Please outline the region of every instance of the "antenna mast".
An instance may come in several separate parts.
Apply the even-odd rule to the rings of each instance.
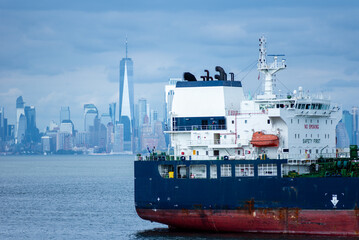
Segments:
[[[264,95],[262,95],[258,96],[258,99],[274,99],[277,97],[276,96],[273,92],[273,75],[277,72],[286,68],[285,60],[283,59],[280,64],[277,62],[278,56],[285,56],[283,55],[272,55],[270,56],[274,56],[274,62],[270,64],[267,64],[266,58],[267,54],[266,49],[266,40],[264,36],[262,36],[259,40],[259,52],[258,67],[258,71],[264,73],[265,77],[265,83]]]
[[[125,42],[126,48],[126,60],[128,56],[128,46],[127,42],[128,44],[127,38],[127,34],[126,36],[126,44]]]

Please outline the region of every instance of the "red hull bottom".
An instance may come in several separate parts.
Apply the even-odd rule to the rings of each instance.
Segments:
[[[252,232],[275,233],[304,234],[336,235],[359,236],[359,210],[311,210],[289,209],[265,209],[252,211],[246,210],[166,210],[136,209],[139,216],[144,219],[165,224],[170,227],[193,230],[224,232]]]

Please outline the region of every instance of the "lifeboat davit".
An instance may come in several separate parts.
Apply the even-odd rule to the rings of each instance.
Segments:
[[[252,137],[251,144],[256,147],[278,147],[279,145],[279,140],[278,136],[271,134],[264,134],[263,132],[259,131],[260,132],[255,132]]]

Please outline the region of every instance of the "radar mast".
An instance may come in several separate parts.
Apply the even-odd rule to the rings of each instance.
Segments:
[[[267,55],[269,56],[273,56],[274,58],[274,62],[267,64],[266,57],[267,57],[266,46],[266,40],[264,36],[262,36],[259,40],[260,44],[259,45],[259,52],[258,67],[258,71],[264,73],[265,77],[264,90],[264,94],[258,96],[258,99],[274,99],[277,97],[276,96],[273,92],[273,75],[277,72],[281,70],[286,68],[285,60],[283,59],[279,64],[277,60],[279,55],[280,56],[284,56],[283,54],[271,55]]]

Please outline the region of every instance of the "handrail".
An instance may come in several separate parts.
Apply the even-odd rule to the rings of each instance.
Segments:
[[[226,130],[226,125],[189,125],[185,126],[175,126],[173,127],[173,131],[186,131],[209,130]]]

